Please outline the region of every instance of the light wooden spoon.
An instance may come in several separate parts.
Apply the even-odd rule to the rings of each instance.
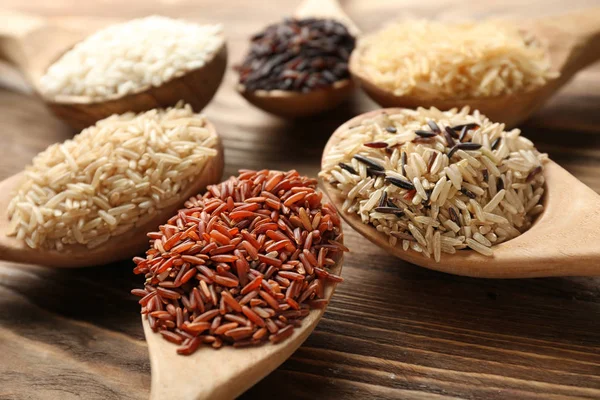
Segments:
[[[306,93],[280,90],[265,90],[249,91],[242,84],[237,85],[238,92],[249,102],[255,106],[275,115],[289,118],[304,117],[320,113],[334,108],[350,96],[354,88],[351,78],[333,83],[332,87],[310,91]],[[293,15],[297,18],[306,18],[313,17],[334,19],[342,23],[348,28],[349,32],[355,36],[360,32],[348,16],[342,10],[337,0],[304,0]]]
[[[59,268],[74,268],[107,264],[112,262],[131,258],[136,255],[142,254],[148,245],[147,232],[156,231],[159,225],[175,214],[177,210],[181,208],[184,202],[204,189],[207,185],[219,182],[223,173],[224,163],[222,143],[218,135],[218,142],[216,146],[218,154],[207,161],[203,168],[197,172],[197,177],[187,189],[179,195],[180,201],[173,205],[162,209],[150,221],[120,235],[112,237],[106,242],[92,250],[83,245],[66,245],[64,251],[33,249],[26,245],[24,241],[6,235],[9,227],[9,220],[6,210],[24,176],[23,171],[0,182],[0,260],[40,265]],[[207,121],[207,129],[216,133],[214,126]]]
[[[474,277],[497,278],[520,278],[562,276],[596,276],[600,274],[600,196],[553,161],[549,161],[544,164],[544,174],[546,185],[543,202],[545,209],[530,229],[518,237],[493,247],[494,255],[489,258],[471,250],[461,250],[454,254],[443,253],[439,263],[411,250],[405,252],[400,245],[394,246],[389,245],[387,235],[376,230],[373,226],[362,223],[360,217],[353,213],[344,212],[341,207],[345,199],[338,190],[326,182],[320,182],[323,189],[346,222],[362,235],[391,254],[411,263],[431,269],[454,274]],[[355,125],[384,111],[391,115],[401,110],[390,108],[366,113],[356,117],[343,124],[333,133],[324,150],[324,157],[340,139],[340,133]]]
[[[379,87],[373,82],[361,64],[361,52],[355,49],[350,60],[350,72],[365,92],[376,102],[383,107],[395,107],[416,108],[420,106],[428,108],[432,106],[445,111],[454,107],[461,108],[466,105],[479,110],[492,120],[505,123],[509,126],[513,126],[523,121],[542,106],[557,90],[565,84],[579,71],[600,58],[600,8],[592,8],[564,15],[540,18],[535,20],[515,21],[515,26],[532,33],[542,41],[548,44],[552,70],[561,72],[558,78],[547,81],[545,85],[533,91],[487,98],[434,100],[414,96],[398,96],[387,90]]]
[[[174,78],[158,86],[147,85],[134,93],[123,96],[111,96],[101,100],[83,96],[67,96],[63,95],[50,97],[44,95],[37,89],[39,80],[49,66],[62,54],[87,35],[107,22],[94,19],[87,21],[86,19],[49,21],[44,19],[14,12],[0,10],[0,58],[18,68],[36,90],[37,94],[55,114],[76,130],[80,130],[96,122],[113,114],[121,114],[128,111],[140,112],[155,108],[162,108],[175,105],[180,100],[190,104],[197,113],[213,98],[221,82],[227,65],[227,49],[225,43],[202,67],[191,70],[180,77]]]
[[[146,340],[149,348],[152,374],[150,399],[154,400],[173,399],[184,399],[188,400],[203,399],[219,400],[235,398],[251,387],[285,361],[306,339],[314,329],[323,315],[326,309],[314,309],[302,322],[301,326],[295,328],[292,336],[278,344],[267,343],[260,346],[247,348],[235,348],[226,345],[217,350],[205,345],[189,356],[183,356],[176,353],[177,346],[167,341],[158,333],[153,332],[144,316],[142,318]],[[330,300],[336,285],[333,281],[325,287],[324,298]],[[332,272],[339,275],[343,265],[343,255],[332,269]]]

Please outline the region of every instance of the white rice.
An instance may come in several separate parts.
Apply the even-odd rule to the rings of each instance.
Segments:
[[[530,227],[534,218],[544,208],[540,203],[544,189],[543,163],[548,156],[538,152],[530,141],[520,135],[520,130],[504,131],[504,124],[494,124],[477,111],[471,113],[467,107],[459,111],[455,109],[444,112],[434,109],[403,110],[395,114],[382,113],[338,134],[339,142],[332,146],[324,158],[321,177],[335,187],[345,199],[341,212],[358,214],[364,223],[371,224],[379,231],[388,235],[390,244],[413,250],[439,261],[442,253],[452,253],[468,247],[484,255],[491,255],[493,246],[517,236]],[[478,124],[467,132],[462,142],[479,149],[460,148],[449,158],[448,135],[441,133],[428,140],[414,133],[419,130],[431,132],[428,121],[434,121],[441,130],[467,124]],[[357,154],[381,166],[382,172],[373,173],[368,164],[356,158]],[[415,189],[402,188],[390,182],[390,178],[402,180]],[[374,142],[394,143],[386,148],[375,148],[364,145]],[[455,144],[461,143],[458,138],[452,138]],[[406,139],[398,142],[398,135]],[[438,154],[432,163],[433,154]]]
[[[53,145],[35,157],[25,173],[26,178],[7,208],[10,221],[9,234],[25,241],[32,248],[62,249],[66,245],[78,243],[92,248],[149,220],[161,209],[180,200],[180,193],[188,187],[210,158],[217,155],[218,136],[206,128],[206,120],[203,115],[194,113],[189,105],[179,106],[165,110],[152,110],[139,114],[130,113],[112,116],[100,121],[64,143]],[[181,162],[172,163],[175,158]]]
[[[359,40],[356,52],[360,57],[359,61],[367,77],[378,86],[386,89],[399,96],[417,96],[423,99],[446,99],[488,97],[532,90],[543,85],[549,79],[557,77],[558,73],[552,71],[546,47],[529,35],[506,23],[488,21],[456,24],[421,20],[407,20],[393,23],[372,35],[368,35]]]
[[[225,44],[221,25],[201,25],[159,16],[151,16],[110,26],[95,33],[77,44],[57,61],[50,66],[40,81],[40,89],[43,94],[50,97],[65,95],[87,96],[99,100],[121,96],[143,90],[150,86],[158,86],[191,70],[202,67]]]

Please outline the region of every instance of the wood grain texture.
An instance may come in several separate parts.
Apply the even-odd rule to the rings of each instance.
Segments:
[[[600,399],[600,280],[592,278],[556,278],[501,281],[457,277],[422,269],[397,260],[347,228],[346,243],[353,252],[346,256],[342,283],[316,331],[288,361],[241,397],[269,399],[284,393],[286,398],[325,399],[365,398],[386,399]],[[150,384],[150,367],[137,304],[128,291],[142,282],[131,273],[132,263],[122,263],[80,270],[50,270],[34,266],[0,264],[0,399],[148,399]],[[376,107],[360,93],[334,112],[305,121],[286,122],[249,106],[234,90],[235,74],[229,70],[217,95],[206,111],[224,138],[227,176],[240,168],[296,168],[303,174],[317,175],[322,148],[335,128],[350,117]],[[274,1],[166,0],[159,3],[107,0],[92,3],[72,0],[41,1],[4,0],[2,6],[76,23],[78,17],[127,18],[156,13],[204,22],[223,21],[229,38],[230,66],[242,57],[249,34],[293,11],[296,0]],[[553,159],[595,190],[600,193],[600,68],[596,65],[582,72],[524,126],[525,134]],[[26,88],[14,73],[1,68],[0,78],[9,89],[0,90],[0,179],[17,172],[50,143],[70,138],[71,132],[36,99],[14,91]],[[373,29],[394,15],[404,14],[448,20],[489,15],[538,16],[599,4],[597,0],[549,1],[486,0],[456,4],[449,0],[356,0],[341,2],[363,32]]]

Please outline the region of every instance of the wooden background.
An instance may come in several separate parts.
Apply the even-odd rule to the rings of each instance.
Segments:
[[[241,398],[284,398],[337,399],[348,398],[405,399],[525,399],[600,398],[600,278],[566,278],[496,281],[456,277],[421,269],[393,258],[346,228],[349,254],[343,273],[345,278],[317,330],[289,360]],[[131,273],[131,261],[113,265],[77,270],[53,270],[32,266],[0,263],[0,399],[146,399],[149,393],[150,369],[137,304],[128,291],[142,282]],[[334,113],[293,123],[277,119],[249,106],[234,92],[235,74],[229,69],[221,89],[206,111],[224,138],[227,176],[242,168],[293,168],[313,176],[317,174],[322,147],[335,127],[355,115],[376,107],[360,93]],[[88,1],[62,0],[3,0],[2,7],[49,17],[131,18],[156,13],[204,22],[224,21],[229,40],[231,65],[241,59],[249,34],[293,11],[298,1],[218,0],[164,0],[159,2],[107,0]],[[600,193],[600,67],[596,65],[581,74],[523,127],[525,135],[593,189]],[[50,143],[66,140],[72,134],[35,99],[22,92],[26,87],[17,75],[5,68],[0,69],[0,179],[18,171]],[[343,1],[344,8],[363,30],[375,29],[383,21],[401,13],[452,20],[491,15],[536,16],[589,6],[600,6],[600,1],[572,0],[520,0],[461,2],[447,0]]]

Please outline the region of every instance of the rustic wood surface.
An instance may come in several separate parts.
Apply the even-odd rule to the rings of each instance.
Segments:
[[[497,281],[462,278],[418,268],[391,257],[347,228],[347,244],[352,250],[344,266],[344,281],[321,322],[306,342],[287,362],[241,397],[246,398],[284,398],[525,399],[600,398],[600,278],[559,278]],[[148,399],[150,383],[150,369],[137,303],[128,291],[142,282],[131,271],[131,262],[77,270],[56,270],[4,263],[0,264],[0,399]],[[206,111],[224,138],[227,176],[242,168],[295,168],[304,174],[316,175],[322,148],[334,128],[355,115],[376,107],[360,93],[334,113],[292,123],[270,116],[248,105],[234,90],[235,74],[229,69],[222,87]],[[3,0],[2,7],[54,18],[73,17],[128,18],[157,13],[205,22],[223,21],[229,38],[231,64],[241,58],[249,34],[293,11],[297,1],[194,0],[164,0],[157,2],[105,0],[93,2],[68,0]],[[600,185],[600,70],[598,64],[583,72],[543,109],[521,127],[542,150],[599,193]],[[72,133],[26,92],[26,86],[15,73],[3,66],[0,70],[0,179],[18,171],[50,143],[68,139]],[[458,2],[446,0],[352,0],[342,4],[363,31],[374,29],[391,16],[403,13],[450,20],[491,15],[535,16],[600,4],[599,0],[555,0]]]

